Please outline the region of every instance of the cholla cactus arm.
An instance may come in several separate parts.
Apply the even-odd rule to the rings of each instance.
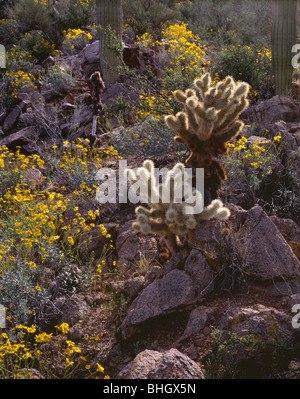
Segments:
[[[211,79],[208,73],[195,80],[194,84],[200,93],[200,99],[197,95],[195,91],[190,89],[185,91],[177,90],[174,93],[174,98],[179,102],[184,104],[184,112],[178,113],[175,117],[170,115],[165,118],[166,122],[169,127],[178,133],[188,145],[193,136],[196,135],[199,141],[205,141],[214,136],[222,134],[223,130],[236,120],[243,111],[249,104],[246,98],[249,90],[249,86],[246,82],[235,83],[232,77],[227,77],[224,82],[219,82],[215,87],[211,87]]]
[[[211,204],[204,208],[203,212],[201,214],[197,215],[197,219],[198,221],[209,220],[213,218],[217,219],[218,220],[223,221],[228,219],[230,215],[230,211],[229,209],[224,207],[222,202],[219,200],[213,200]]]
[[[183,164],[176,164],[171,171],[168,172],[163,183],[171,192],[169,197],[169,201],[164,201],[163,195],[162,184],[159,184],[154,174],[154,165],[149,161],[145,161],[142,168],[139,168],[136,173],[132,170],[126,170],[126,175],[133,184],[139,180],[138,176],[146,181],[140,182],[142,189],[150,188],[142,199],[147,199],[148,208],[144,206],[138,206],[135,211],[136,215],[136,220],[131,227],[144,234],[154,233],[163,236],[165,241],[171,252],[176,252],[180,247],[180,243],[179,236],[187,235],[189,245],[194,243],[196,228],[202,220],[207,220],[214,217],[220,220],[224,220],[228,217],[230,213],[228,209],[224,208],[222,202],[218,200],[213,202],[208,207],[204,207],[204,201],[201,193],[192,187],[190,177],[187,173]],[[151,195],[152,190],[158,193],[158,202],[152,202]]]
[[[174,115],[169,115],[165,117],[165,123],[177,133],[173,140],[178,143],[186,143],[191,153],[185,163],[189,166],[197,168],[204,168],[205,185],[209,191],[211,199],[217,198],[217,190],[222,187],[222,181],[227,177],[224,168],[218,161],[212,158],[228,151],[226,143],[239,134],[244,125],[242,121],[238,119],[241,113],[248,107],[249,103],[247,96],[249,89],[249,85],[244,82],[235,83],[234,79],[229,76],[213,88],[210,75],[207,73],[193,82],[199,93],[199,97],[194,89],[189,89],[185,91],[177,90],[174,93],[175,100],[184,105],[184,110]]]

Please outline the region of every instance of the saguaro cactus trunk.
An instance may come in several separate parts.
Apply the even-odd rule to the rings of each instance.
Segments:
[[[107,29],[111,28],[111,31],[115,33],[116,37],[121,41],[123,27],[123,23],[122,0],[97,0],[97,17],[98,25],[100,25],[100,57],[101,73],[106,84],[112,83],[118,80],[119,76],[118,69],[119,63],[119,59],[118,55],[114,49],[110,48],[112,44],[111,36]]]
[[[297,4],[297,0],[271,0],[271,39],[272,61],[275,83],[276,94],[280,95],[284,94],[286,95],[290,94],[292,81],[293,69],[291,62],[293,56],[292,51],[292,47],[296,42],[296,24]]]

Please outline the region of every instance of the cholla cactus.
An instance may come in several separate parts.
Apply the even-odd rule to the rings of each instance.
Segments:
[[[180,112],[175,115],[169,115],[165,117],[166,124],[178,134],[174,138],[175,142],[188,144],[191,154],[186,161],[186,165],[197,168],[204,168],[206,189],[210,191],[211,199],[217,198],[217,190],[221,188],[222,184],[222,180],[226,179],[226,174],[222,165],[212,157],[227,152],[226,143],[238,135],[243,126],[243,122],[238,119],[240,114],[248,107],[249,102],[246,98],[249,90],[249,85],[244,82],[235,83],[233,78],[229,76],[223,81],[219,82],[215,87],[212,86],[210,74],[208,73],[194,81],[194,85],[199,92],[200,97],[197,96],[196,90],[192,89],[188,89],[184,92],[180,90],[174,91],[174,98],[180,103],[184,104],[184,111]]]
[[[142,200],[148,204],[148,208],[142,206],[138,206],[135,211],[137,218],[132,227],[136,230],[146,234],[155,233],[163,236],[170,251],[175,253],[180,247],[179,235],[187,235],[189,244],[194,244],[196,228],[202,220],[208,220],[215,217],[219,220],[225,220],[230,216],[230,211],[223,207],[221,200],[215,200],[205,208],[201,192],[192,187],[191,180],[183,164],[178,163],[167,174],[163,184],[159,184],[154,173],[154,165],[152,161],[146,160],[142,167],[135,172],[129,169],[125,171],[126,176],[132,184],[139,182],[139,193]]]

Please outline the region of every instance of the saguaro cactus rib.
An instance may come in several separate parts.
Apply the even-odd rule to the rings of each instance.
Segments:
[[[118,66],[119,68],[119,59],[114,49],[110,48],[111,40],[110,34],[107,30],[109,27],[116,36],[121,41],[123,27],[123,23],[122,0],[97,0],[97,20],[100,27],[100,57],[101,73],[106,84],[113,83],[119,79]]]
[[[271,0],[271,41],[272,61],[275,83],[276,94],[281,95],[289,95],[291,90],[293,67],[291,63],[292,57],[292,47],[296,42],[297,37],[296,30],[297,0]]]

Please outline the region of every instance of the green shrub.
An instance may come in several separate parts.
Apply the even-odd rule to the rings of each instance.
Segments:
[[[30,319],[31,310],[36,306],[41,307],[43,303],[46,303],[48,299],[48,294],[46,289],[40,287],[41,281],[41,272],[36,268],[31,267],[28,262],[13,260],[11,256],[11,265],[4,270],[1,274],[0,285],[0,303],[5,306],[8,307],[11,320],[14,325],[24,323]]]
[[[13,5],[9,12],[9,17],[18,21],[19,26],[20,30],[24,32],[34,30],[40,30],[44,32],[48,32],[52,25],[53,21],[51,13],[51,8],[48,4],[48,1],[30,0],[16,0]]]
[[[189,1],[181,2],[180,7],[181,14],[184,21],[189,23],[189,27],[204,40],[210,41],[213,45],[217,49],[227,44],[232,44],[251,45],[256,44],[260,46],[268,46],[269,42],[270,16],[270,2],[263,0],[256,0],[250,2],[246,0],[230,0],[224,1],[202,0]]]
[[[0,42],[3,44],[9,44],[9,45],[17,42],[18,38],[19,38],[18,25],[17,21],[13,19],[1,19],[0,22]]]
[[[143,34],[147,32],[157,37],[159,36],[162,25],[168,23],[166,22],[174,21],[180,18],[180,13],[175,6],[176,1],[172,0],[139,0],[135,1],[125,0],[123,2],[124,20],[125,24],[130,27],[134,34],[134,36]]]
[[[95,0],[61,0],[55,4],[54,11],[55,25],[58,30],[61,34],[69,29],[76,29],[85,27],[96,21],[95,12]]]
[[[69,30],[64,32],[64,39],[62,43],[62,51],[68,54],[73,54],[77,53],[85,47],[93,37],[92,34],[81,29],[67,29]]]
[[[170,129],[161,123],[153,116],[149,116],[142,122],[137,123],[132,127],[128,127],[121,133],[116,133],[109,136],[114,147],[121,156],[136,155],[140,156],[144,158],[147,156],[148,159],[154,159],[159,157],[163,157],[166,153],[172,153],[173,159],[175,156],[175,151],[182,151],[182,146],[173,142],[173,135]]]
[[[63,72],[54,72],[49,74],[44,83],[49,84],[51,85],[51,89],[55,95],[62,95],[67,93],[71,88],[74,84],[75,80],[70,74]]]
[[[236,80],[244,81],[250,84],[252,89],[249,94],[251,96],[261,98],[267,97],[270,95],[269,91],[272,84],[271,52],[266,48],[251,48],[250,46],[232,45],[223,49],[218,56],[218,59],[213,61],[213,66],[212,67],[215,72],[219,72],[219,76],[221,80],[229,75],[233,77]]]
[[[22,47],[29,52],[28,53],[32,55],[33,59],[40,63],[45,60],[48,56],[58,54],[55,50],[55,46],[44,39],[43,35],[41,31],[31,31],[26,33],[22,41]]]

